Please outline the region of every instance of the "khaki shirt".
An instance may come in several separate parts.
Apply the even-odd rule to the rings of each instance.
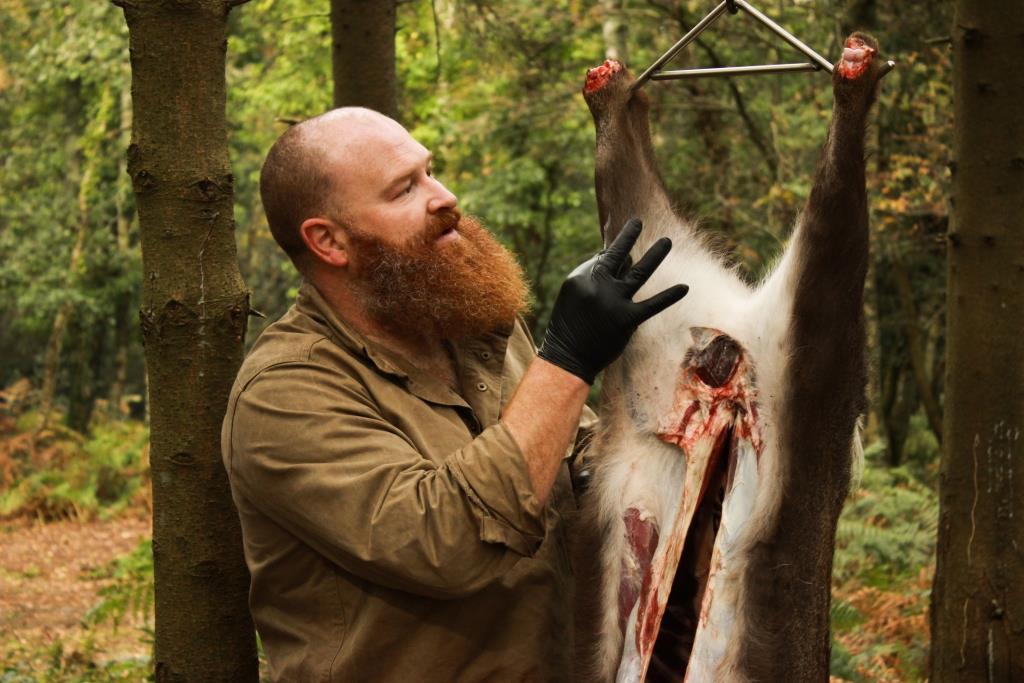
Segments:
[[[575,508],[567,468],[563,466],[548,505],[542,507],[533,495],[522,452],[498,417],[534,355],[533,343],[519,320],[511,329],[454,345],[460,392],[356,333],[334,314],[313,286],[304,284],[292,309],[263,333],[244,362],[232,391],[222,431],[223,455],[242,526],[246,559],[252,576],[249,604],[266,651],[273,681],[565,681],[571,677],[573,584],[564,519]],[[581,422],[593,421],[588,409]]]

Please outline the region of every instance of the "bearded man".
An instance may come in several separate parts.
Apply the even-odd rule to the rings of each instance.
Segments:
[[[252,575],[250,605],[274,681],[562,681],[571,678],[573,580],[567,554],[566,518],[575,508],[566,461],[580,428],[593,418],[583,405],[594,376],[619,354],[638,324],[684,296],[682,284],[637,304],[630,299],[668,252],[668,242],[659,243],[631,268],[626,257],[641,227],[631,224],[612,247],[574,271],[561,288],[539,358],[519,314],[527,307],[527,287],[516,260],[477,222],[457,212],[456,198],[431,173],[431,154],[397,122],[369,110],[344,107],[291,127],[272,147],[261,171],[261,196],[273,235],[305,278],[293,308],[263,333],[246,359],[233,388],[222,432],[223,456],[242,523],[246,560]]]

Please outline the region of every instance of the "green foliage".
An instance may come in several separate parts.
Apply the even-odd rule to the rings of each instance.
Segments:
[[[903,446],[903,465],[914,478],[925,484],[931,489],[937,489],[938,483],[938,467],[942,451],[938,438],[928,425],[927,420],[922,412],[918,411],[908,420],[908,431]]]
[[[840,598],[832,599],[830,607],[830,621],[832,629],[839,631],[850,631],[861,625],[865,621],[864,617],[856,607],[851,603]]]
[[[5,661],[0,662],[0,683],[113,683],[123,681],[135,683],[154,680],[151,663],[149,657],[101,661],[97,661],[99,654],[88,639],[84,648],[67,650],[64,642],[58,639],[48,647],[37,649],[22,647],[5,651]]]
[[[927,654],[926,612],[930,594],[930,580],[934,563],[938,513],[937,495],[932,487],[917,477],[911,468],[890,468],[880,462],[885,452],[883,443],[875,443],[866,450],[867,463],[860,488],[846,507],[839,521],[833,570],[832,635],[832,675],[855,682],[922,680]]]
[[[17,475],[12,483],[0,491],[0,517],[29,516],[45,519],[77,518],[84,519],[112,517],[147,495],[148,481],[148,428],[140,422],[124,421],[102,421],[95,426],[91,437],[87,438],[62,428],[45,436],[34,457],[29,450],[15,450],[7,456],[13,461]],[[32,425],[32,413],[20,422],[26,427]]]
[[[105,683],[117,681],[139,682],[153,680],[151,656],[112,657],[96,644],[100,629],[111,625],[115,633],[124,618],[141,619],[145,625],[139,628],[140,641],[152,648],[153,634],[151,624],[154,597],[152,546],[151,541],[145,540],[132,551],[91,572],[89,579],[107,579],[111,582],[99,592],[100,601],[83,616],[81,623],[83,638],[57,639],[48,645],[36,647],[23,641],[0,644],[0,683]]]
[[[848,504],[840,519],[837,535],[833,577],[839,583],[855,579],[865,585],[882,588],[915,577],[934,557],[938,515],[938,503],[935,491],[921,482],[906,468],[889,468],[870,463],[865,469],[860,490]]]
[[[57,311],[65,307],[72,316],[64,357],[79,357],[74,373],[64,362],[60,385],[62,393],[82,383],[93,393],[101,393],[109,383],[114,355],[108,351],[116,324],[133,325],[129,312],[139,287],[139,256],[132,221],[134,210],[123,169],[127,135],[124,118],[129,83],[126,30],[118,9],[111,4],[77,0],[43,3],[13,0],[4,4],[0,50],[0,145],[4,150],[0,173],[0,289],[9,295],[0,300],[0,348],[4,348],[4,362],[0,367],[0,385],[5,386],[20,376],[37,377]],[[141,366],[136,361],[133,391],[141,390]]]
[[[87,627],[110,622],[116,629],[124,617],[140,617],[148,623],[153,611],[154,596],[152,540],[146,539],[132,552],[113,561],[92,573],[91,578],[112,579],[112,583],[99,591],[101,599],[83,618],[83,622]],[[144,632],[151,638],[152,634],[148,628]]]

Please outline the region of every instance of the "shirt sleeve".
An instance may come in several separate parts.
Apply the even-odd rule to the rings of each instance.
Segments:
[[[588,406],[584,405],[580,417],[578,430],[574,442],[570,458],[570,462],[573,466],[582,465],[585,458],[591,442],[599,424],[599,419],[596,413]]]
[[[365,389],[351,378],[315,364],[288,364],[267,368],[240,393],[231,415],[228,467],[233,488],[274,521],[337,565],[374,583],[435,598],[451,598],[471,594],[506,572],[522,557],[534,554],[544,539],[546,510],[533,495],[523,454],[505,424],[496,423],[438,465],[421,455],[403,434],[383,418]]]

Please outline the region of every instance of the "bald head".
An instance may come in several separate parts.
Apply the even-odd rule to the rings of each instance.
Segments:
[[[344,216],[345,209],[341,197],[345,166],[365,155],[367,144],[379,135],[405,131],[399,123],[375,111],[356,107],[347,107],[330,111],[292,126],[272,146],[262,167],[260,179],[261,198],[271,231],[276,241],[295,263],[299,264],[307,250],[299,231],[300,226],[307,218],[322,216],[338,219]]]

